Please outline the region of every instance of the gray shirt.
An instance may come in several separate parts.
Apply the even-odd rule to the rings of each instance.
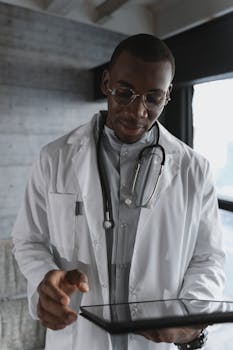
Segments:
[[[110,275],[111,281],[110,299],[111,303],[128,302],[128,285],[130,268],[140,211],[140,207],[133,205],[131,193],[135,169],[140,151],[145,147],[150,145],[155,142],[154,128],[148,132],[138,141],[132,144],[126,144],[121,142],[115,135],[113,130],[105,126],[102,136],[100,150],[100,155],[102,158],[104,168],[109,186],[113,212],[114,224],[112,239],[107,239],[107,245],[111,244],[111,271]],[[145,166],[141,171],[145,173],[148,169]],[[150,159],[147,159],[147,166],[150,162]]]
[[[132,144],[125,144],[118,139],[112,130],[105,125],[101,138],[100,147],[100,155],[108,183],[111,199],[114,223],[114,228],[110,231],[106,231],[107,250],[112,254],[108,254],[108,259],[110,286],[110,302],[113,303],[127,302],[129,289],[129,276],[136,235],[139,216],[141,208],[135,204],[131,191],[134,178],[136,165],[138,161],[140,151],[146,147],[155,143],[157,136],[156,128],[152,128],[151,130],[144,134],[140,140]],[[113,349],[127,349],[128,339],[127,335],[123,336],[112,336],[112,341]],[[145,158],[144,165],[140,174],[140,179],[148,180],[145,176],[150,170],[150,165],[152,158],[150,153]],[[144,190],[137,185],[135,189],[139,192]],[[115,319],[118,316],[114,315]]]

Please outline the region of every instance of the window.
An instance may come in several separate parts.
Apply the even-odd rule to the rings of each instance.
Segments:
[[[231,201],[233,202],[233,98],[232,94],[233,88],[233,79],[228,79],[226,80],[222,80],[195,85],[194,90],[193,106],[194,122],[194,149],[195,149],[207,157],[206,158],[210,160],[216,183],[217,190],[219,198]]]
[[[219,199],[220,211],[219,210],[224,236],[224,243],[227,255],[226,264],[226,271],[227,279],[225,295],[233,298],[233,205],[233,99],[232,95],[233,87],[233,79],[225,79],[216,81],[199,84],[194,86],[193,106],[194,136],[193,144],[195,149],[206,157],[210,161],[216,185],[217,193]]]

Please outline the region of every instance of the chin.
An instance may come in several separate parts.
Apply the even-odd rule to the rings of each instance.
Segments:
[[[142,136],[143,135],[136,136],[138,137],[132,136],[133,137],[127,136],[120,136],[116,135],[121,142],[131,144],[137,142]]]

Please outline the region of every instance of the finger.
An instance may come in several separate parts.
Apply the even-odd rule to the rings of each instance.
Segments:
[[[67,326],[64,324],[58,325],[54,325],[44,321],[40,320],[40,323],[43,327],[48,328],[55,331],[57,330],[61,330],[65,328]]]
[[[138,332],[138,334],[144,337],[149,340],[156,342],[161,342],[160,335],[156,330],[148,330],[146,331],[142,331]]]
[[[190,327],[186,327],[184,328],[199,330],[200,331],[208,327],[208,324],[201,324],[203,325],[197,324],[199,325],[193,325]]]
[[[39,300],[37,307],[37,314],[40,322],[44,327],[53,328],[53,329],[57,326],[65,326],[67,325],[58,318],[51,314],[46,310],[42,307],[41,303]]]
[[[70,303],[70,299],[68,295],[61,289],[52,284],[51,280],[47,279],[44,279],[38,288],[39,296],[42,292],[45,295],[49,296],[50,298],[58,303],[65,305],[67,305]]]
[[[186,327],[180,327],[178,328],[169,328],[161,330],[161,337],[162,341],[178,343],[187,343],[191,341],[197,337],[200,333],[200,330],[195,329]]]
[[[173,342],[175,341],[177,334],[178,333],[183,330],[176,328],[166,328],[164,329],[160,329],[158,333],[159,333],[158,336],[160,342],[174,343]]]
[[[72,270],[67,272],[66,277],[67,281],[72,285],[73,285],[77,286],[80,291],[85,292],[89,291],[88,278],[86,274],[76,269],[77,270]]]
[[[61,319],[61,320],[65,320],[69,315],[73,315],[74,318],[76,314],[76,312],[75,312],[66,306],[57,302],[52,299],[47,295],[42,292],[41,292],[40,296],[39,301],[40,304],[43,309],[44,310]]]
[[[44,313],[44,311],[38,302],[37,312],[39,320],[40,323],[43,327],[52,329],[53,330],[57,330],[64,329],[67,325],[64,323],[58,323],[60,322],[56,319],[54,318],[53,320],[52,318],[48,319],[48,315],[47,313]],[[47,316],[45,315],[47,314]]]
[[[160,343],[161,342],[172,343],[176,342],[181,343],[189,342],[190,337],[192,337],[193,333],[193,329],[192,332],[185,330],[185,328],[166,328],[157,330],[152,329],[141,332],[141,336],[142,335],[149,340]],[[185,340],[188,339],[188,341]]]
[[[66,312],[65,314],[57,316],[56,314],[52,313],[45,309],[44,308],[40,300],[37,307],[37,311],[38,317],[42,325],[49,328],[54,329],[58,327],[64,328],[65,326],[69,325],[74,322],[77,318],[77,314],[73,312]]]
[[[61,270],[50,270],[45,276],[38,288],[38,292],[42,291],[56,301],[66,305],[70,302],[69,298],[65,292],[60,288],[59,287],[61,280],[65,278],[64,277],[66,272]]]

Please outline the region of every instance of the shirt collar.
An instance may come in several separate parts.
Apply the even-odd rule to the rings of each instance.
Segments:
[[[133,143],[127,144],[123,142],[117,137],[112,129],[105,125],[104,128],[104,134],[107,138],[109,142],[114,149],[120,150],[123,146],[127,146],[128,149],[133,148],[137,148],[141,146],[139,145],[144,145],[151,144],[154,142],[156,134],[155,136],[156,129],[154,132],[153,128],[147,132],[137,141]]]

